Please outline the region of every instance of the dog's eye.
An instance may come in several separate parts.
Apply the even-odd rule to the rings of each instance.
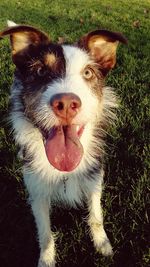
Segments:
[[[94,76],[94,71],[90,68],[86,68],[83,72],[83,77],[88,80],[92,79]]]
[[[43,77],[46,73],[47,72],[46,69],[45,69],[41,67],[40,66],[37,70],[37,72],[38,76]]]

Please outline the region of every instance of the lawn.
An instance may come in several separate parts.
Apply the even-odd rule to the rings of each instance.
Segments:
[[[56,208],[52,215],[52,221],[53,229],[56,233],[57,257],[57,267],[101,267],[144,267],[149,266],[150,262],[148,251],[148,225],[149,221],[147,212],[149,199],[148,194],[149,183],[148,178],[148,170],[150,169],[148,145],[149,115],[149,100],[148,95],[150,87],[150,0],[122,0],[118,1],[108,0],[88,0],[84,1],[74,0],[36,0],[32,1],[28,0],[0,0],[0,30],[5,27],[7,18],[18,23],[24,23],[33,25],[48,33],[55,42],[61,37],[68,42],[74,42],[82,35],[92,30],[103,28],[122,32],[128,39],[128,45],[118,47],[118,59],[116,69],[112,71],[105,83],[114,87],[120,98],[120,104],[117,123],[109,131],[107,139],[108,146],[107,151],[105,184],[103,196],[103,203],[105,222],[105,228],[111,241],[115,255],[111,258],[104,258],[95,251],[88,235],[88,228],[83,219],[86,215],[84,210],[64,210]],[[0,187],[1,191],[0,196],[0,267],[36,267],[39,252],[34,221],[30,208],[26,202],[27,194],[22,181],[21,170],[21,165],[16,156],[17,150],[13,140],[10,126],[7,122],[9,111],[9,93],[14,67],[11,61],[9,42],[7,38],[0,41],[0,116],[1,120],[0,139]]]

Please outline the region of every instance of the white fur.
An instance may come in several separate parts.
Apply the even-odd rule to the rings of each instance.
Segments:
[[[97,154],[96,149],[100,144],[100,140],[94,137],[93,132],[94,126],[98,120],[104,120],[114,118],[113,110],[116,106],[116,101],[112,89],[105,87],[103,89],[103,98],[100,106],[98,98],[92,91],[89,85],[86,83],[81,74],[85,66],[92,63],[87,53],[77,48],[69,46],[63,46],[65,56],[67,65],[65,78],[59,79],[48,85],[47,89],[41,96],[39,105],[36,108],[37,122],[42,122],[46,128],[50,128],[59,123],[57,118],[50,107],[50,99],[54,94],[66,92],[75,93],[81,99],[82,107],[78,115],[73,119],[73,123],[86,126],[81,139],[84,150],[84,155],[78,167],[70,173],[60,172],[50,165],[46,155],[41,132],[25,116],[21,111],[17,111],[22,105],[19,100],[19,96],[22,86],[19,81],[15,81],[12,87],[12,98],[15,99],[15,111],[12,112],[11,119],[13,126],[15,139],[22,149],[26,146],[30,154],[34,156],[31,168],[23,167],[24,180],[29,192],[31,205],[38,229],[38,234],[41,251],[38,267],[54,267],[55,263],[55,250],[54,239],[50,229],[49,207],[53,201],[61,201],[72,206],[76,206],[76,203],[81,204],[83,199],[88,199],[89,213],[88,221],[91,231],[92,237],[95,247],[105,255],[112,254],[112,249],[103,227],[103,217],[100,202],[103,178],[103,171],[102,167],[98,174],[93,177],[88,178],[83,176],[84,171],[86,172],[88,166],[92,165],[96,165],[97,161],[95,157]],[[66,187],[66,193],[64,190],[64,179],[66,179],[65,183]]]
[[[13,27],[17,25],[16,23],[10,20],[7,20],[7,24],[9,27]]]

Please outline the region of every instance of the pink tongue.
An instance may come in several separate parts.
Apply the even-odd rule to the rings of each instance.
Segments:
[[[80,162],[82,158],[83,152],[83,148],[79,140],[79,138],[77,132],[77,125],[72,125],[68,126],[60,126],[54,129],[53,129],[46,142],[45,148],[47,157],[50,163],[57,169],[61,171],[67,171],[67,172],[71,171],[77,167]]]

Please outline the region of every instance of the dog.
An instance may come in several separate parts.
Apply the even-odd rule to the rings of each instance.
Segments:
[[[119,42],[127,44],[127,40],[121,33],[104,30],[97,30],[87,34],[82,37],[73,45],[65,44],[60,45],[51,41],[47,34],[36,28],[26,25],[19,25],[9,21],[7,28],[0,33],[1,38],[7,35],[10,36],[13,63],[16,65],[10,100],[12,107],[10,114],[10,119],[12,124],[15,140],[20,147],[20,156],[23,160],[23,175],[25,184],[29,193],[29,197],[37,228],[40,250],[40,257],[38,263],[38,267],[55,267],[55,244],[53,235],[50,226],[50,220],[49,211],[52,209],[53,203],[62,203],[75,207],[82,204],[84,200],[87,204],[88,208],[88,216],[87,220],[95,248],[105,256],[112,255],[112,248],[103,226],[103,219],[101,203],[101,199],[104,170],[104,154],[105,138],[107,127],[115,118],[115,110],[117,106],[117,99],[114,91],[112,88],[105,86],[105,78],[110,70],[115,66],[116,60],[116,51]]]

